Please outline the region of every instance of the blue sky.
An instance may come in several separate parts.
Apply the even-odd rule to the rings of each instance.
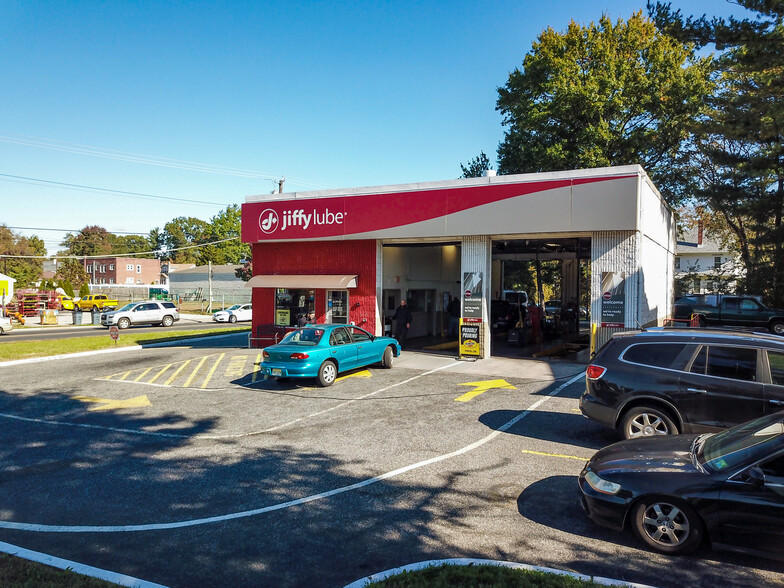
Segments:
[[[113,232],[144,234],[180,215],[209,219],[230,204],[244,202],[245,196],[272,192],[280,177],[285,177],[284,192],[457,179],[461,166],[483,151],[493,160],[504,130],[495,107],[497,92],[547,26],[563,32],[571,19],[585,25],[606,13],[615,20],[645,7],[645,1],[598,0],[466,2],[461,1],[329,2],[62,1],[4,0],[0,3],[0,198],[0,221],[20,234],[41,236],[52,254],[66,233],[47,229],[78,230],[87,225],[100,225]],[[671,1],[686,14],[727,16],[738,7],[722,0]]]

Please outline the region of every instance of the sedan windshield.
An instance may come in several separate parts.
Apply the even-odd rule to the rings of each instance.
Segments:
[[[708,468],[714,471],[719,471],[739,466],[743,467],[760,459],[770,452],[773,446],[780,446],[784,441],[784,416],[780,413],[760,418],[707,437],[699,450],[698,459]]]
[[[280,344],[283,345],[289,344],[313,346],[318,344],[324,333],[324,329],[316,328],[305,328],[293,331],[287,335],[281,340]]]
[[[242,306],[239,304],[235,304],[223,310],[227,311],[236,310],[240,308]]]

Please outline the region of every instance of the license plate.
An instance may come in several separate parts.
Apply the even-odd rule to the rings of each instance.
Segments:
[[[280,376],[283,374],[283,370],[278,368],[274,368],[271,370],[271,374],[274,376]]]

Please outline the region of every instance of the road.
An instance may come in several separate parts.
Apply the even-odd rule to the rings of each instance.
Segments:
[[[0,541],[169,586],[343,586],[367,575],[422,560],[467,557],[512,561],[664,587],[764,586],[784,585],[784,567],[779,563],[712,552],[707,546],[687,557],[669,557],[648,552],[632,536],[596,527],[579,509],[576,478],[585,461],[597,450],[615,440],[612,433],[584,419],[577,409],[584,364],[494,359],[463,363],[451,357],[405,352],[392,370],[373,368],[355,371],[326,390],[314,384],[266,381],[258,373],[259,350],[244,349],[244,335],[223,342],[150,349],[3,367],[0,397]]]

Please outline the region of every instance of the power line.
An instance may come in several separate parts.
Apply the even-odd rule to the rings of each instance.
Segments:
[[[131,257],[140,255],[157,254],[166,253],[203,247],[240,239],[239,236],[229,238],[211,242],[162,250],[156,250],[140,252],[126,253],[111,253],[100,255],[56,255],[52,256],[0,254],[0,258],[35,259],[53,260],[72,259],[82,260],[93,259],[98,259],[112,257]]]
[[[21,230],[41,231],[64,232],[75,232],[77,233],[81,231],[81,229],[59,229],[53,228],[31,227],[25,227],[7,226],[8,229]],[[112,231],[108,231],[108,228],[107,231],[115,235],[119,234],[126,235],[144,235],[144,232],[134,232]]]

